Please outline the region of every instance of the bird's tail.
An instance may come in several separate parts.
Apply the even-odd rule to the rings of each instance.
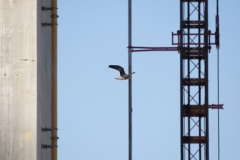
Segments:
[[[132,72],[130,75],[134,74],[136,72]]]
[[[113,78],[116,80],[123,80],[123,78],[121,77],[117,77],[119,78]]]

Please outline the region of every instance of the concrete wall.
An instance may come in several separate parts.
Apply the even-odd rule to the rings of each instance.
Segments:
[[[48,0],[0,0],[0,115],[0,160],[51,160],[51,149],[43,150],[41,147],[42,144],[46,144],[51,145],[51,132],[42,132],[40,127],[51,127],[51,27],[42,27],[41,25],[42,21],[51,22],[50,15],[51,11],[43,12],[40,10],[42,5],[49,7],[52,6]]]

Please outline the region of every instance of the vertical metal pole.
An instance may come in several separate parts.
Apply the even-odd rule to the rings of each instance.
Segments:
[[[57,0],[52,0],[52,38],[52,126],[53,128],[58,128],[57,125],[57,17],[58,19],[57,12]],[[57,146],[57,130],[55,129],[52,132],[52,145],[56,145]],[[57,160],[57,156],[58,152],[57,151],[57,147],[52,147],[52,160]]]
[[[208,46],[209,44],[208,39],[208,35],[206,35],[208,32],[208,0],[206,0],[205,5],[205,32],[204,30],[205,36],[205,40],[204,38],[205,46],[206,57],[205,64],[205,83],[206,81],[205,90],[205,99],[206,115],[206,160],[209,160],[209,120],[208,105],[209,101],[208,103]]]
[[[183,152],[183,84],[182,86],[183,82],[182,83],[183,79],[183,58],[182,47],[182,43],[180,46],[180,124],[181,128],[180,133],[180,144],[181,160],[183,160],[183,155],[184,157]],[[182,0],[180,0],[180,33],[182,33],[182,29],[183,13],[183,4]],[[180,39],[180,43],[184,42],[183,41],[183,38],[181,34]]]
[[[191,54],[189,53],[190,51],[190,29],[188,26],[187,30],[188,36],[187,35],[188,39],[187,41],[188,43],[188,51],[187,55]],[[187,9],[188,7],[187,13],[188,17],[187,22],[189,26],[190,24],[190,2],[187,2]],[[188,116],[188,136],[190,139],[191,133],[191,126],[190,122],[191,122],[190,116]],[[192,144],[188,143],[188,160],[191,160],[191,145]],[[190,90],[190,85],[188,85],[188,106],[190,106],[191,97]],[[188,80],[190,80],[190,76],[191,72],[190,67],[190,62],[191,60],[189,59],[187,60],[188,64]],[[191,109],[188,109],[188,113],[189,111]]]
[[[132,73],[132,52],[130,47],[132,46],[132,4],[131,0],[128,0],[128,44],[129,48],[128,51],[128,68],[129,74]],[[128,80],[129,84],[128,82],[129,90],[128,88],[129,102],[129,106],[128,110],[129,114],[129,160],[132,160],[132,78],[131,78]]]
[[[199,33],[198,40],[198,44],[199,51],[200,53],[201,44],[200,46],[201,40],[201,35],[200,37],[201,30],[202,29],[198,28],[198,35]],[[201,2],[198,2],[198,20],[200,23],[201,19],[201,13],[200,15],[201,9]],[[198,78],[201,78],[201,59],[199,59],[198,62],[199,66],[198,73]],[[201,86],[198,86],[199,95],[198,100],[199,105],[201,105]],[[201,116],[200,115],[198,120],[199,122],[199,137],[201,137]],[[199,143],[199,160],[203,159],[201,158],[202,156],[201,157],[202,152],[201,147],[201,143]]]

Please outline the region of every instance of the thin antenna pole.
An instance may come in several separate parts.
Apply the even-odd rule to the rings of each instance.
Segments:
[[[132,1],[130,0],[128,0],[128,47],[129,45],[128,54],[128,68],[129,74],[132,73],[132,53],[131,49],[132,43]],[[128,80],[129,84],[128,82],[129,90],[128,88],[129,102],[129,160],[132,160],[132,78],[131,78]]]
[[[218,93],[217,95],[218,107],[219,105],[219,44],[220,46],[219,41],[219,1],[217,0],[216,9],[217,14],[216,17],[216,25],[217,43],[216,45],[217,49],[217,89]],[[218,160],[220,160],[220,118],[219,107],[218,110]]]
[[[218,101],[218,107],[219,105],[219,92],[220,94],[219,87],[219,47],[217,50],[217,86],[218,90],[217,88],[218,93],[217,95]],[[220,160],[220,118],[219,107],[218,110],[218,160]]]

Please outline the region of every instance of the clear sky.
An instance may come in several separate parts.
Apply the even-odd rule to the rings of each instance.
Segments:
[[[128,23],[128,1],[98,0],[75,0],[69,1],[59,0],[58,5],[59,22],[58,53],[58,101],[59,145],[58,150],[59,160],[128,160],[128,81],[116,81],[112,79],[119,76],[119,72],[108,68],[108,64],[117,64],[124,67],[128,73]],[[157,160],[161,159],[170,160],[177,160],[180,156],[180,68],[179,61],[180,57],[177,52],[146,52],[142,53],[133,53],[133,71],[137,72],[133,76],[132,82],[133,106],[133,160]],[[230,1],[220,1],[220,90],[220,103],[224,103],[224,110],[220,110],[220,130],[221,160],[240,160],[240,124],[240,101],[240,65],[239,61],[240,57],[239,45],[240,33],[239,8],[240,4],[239,0]],[[171,46],[171,33],[179,30],[179,1],[173,0],[164,1],[158,0],[133,0],[133,37],[132,44],[136,46]],[[217,50],[214,45],[209,56],[209,104],[217,103]],[[210,124],[210,159],[217,160],[217,110],[209,110]],[[209,30],[215,32],[216,1],[209,0]]]

